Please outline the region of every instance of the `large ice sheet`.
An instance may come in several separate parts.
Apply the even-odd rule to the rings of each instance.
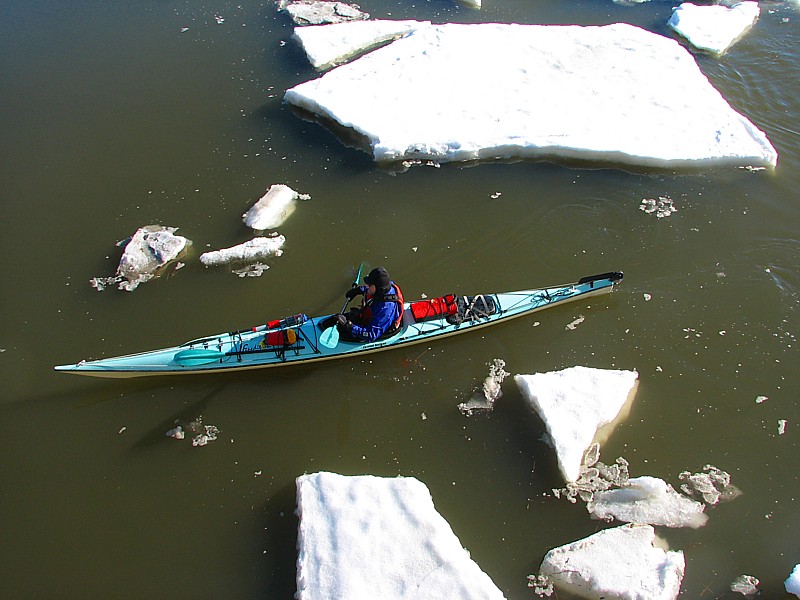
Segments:
[[[400,599],[483,600],[501,599],[504,595],[471,559],[446,521],[435,509],[428,488],[415,478],[383,478],[372,476],[348,476],[322,472],[297,478],[297,498],[299,519],[296,599],[301,600],[316,600],[368,598],[386,600]]]
[[[604,26],[555,26],[488,23],[421,26],[403,38],[287,91],[284,101],[360,134],[369,142],[376,162],[383,163],[426,161],[440,162],[530,158],[556,158],[590,160],[647,167],[670,168],[720,165],[772,167],[777,163],[777,153],[763,132],[734,110],[704,76],[691,54],[676,41],[624,23]]]
[[[682,552],[666,551],[654,546],[655,536],[653,528],[648,525],[627,525],[602,531],[584,539],[552,550],[545,556],[540,571],[558,587],[584,598],[613,598],[623,600],[664,600],[677,598],[684,574],[685,560]]]
[[[573,482],[579,478],[584,455],[601,428],[614,422],[620,414],[635,389],[639,373],[633,371],[600,369],[577,366],[555,372],[539,373],[528,375],[516,375],[515,380],[522,394],[544,422],[557,455],[559,467],[566,481]]]
[[[308,26],[295,28],[293,36],[300,44],[312,65],[317,69],[324,70],[334,65],[343,63],[355,56],[370,50],[386,42],[399,38],[422,25],[430,25],[430,22],[378,20],[344,22],[331,25]]]
[[[750,1],[744,1],[729,7],[720,4],[704,5],[696,5],[692,3],[686,2],[675,8],[673,13],[668,23],[670,27],[685,38],[695,47],[717,54],[722,54],[748,31],[755,23],[760,15],[760,8],[758,2]]]

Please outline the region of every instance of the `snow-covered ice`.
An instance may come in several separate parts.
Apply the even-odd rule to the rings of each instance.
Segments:
[[[373,49],[380,45],[403,36],[422,25],[430,25],[431,22],[378,20],[344,22],[333,25],[296,27],[293,36],[300,44],[310,62],[316,69],[323,70],[337,64],[341,64],[358,55]]]
[[[233,247],[207,252],[200,256],[200,262],[207,266],[216,266],[236,262],[246,262],[255,261],[272,256],[279,256],[283,253],[282,248],[285,242],[285,237],[280,235],[258,237]]]
[[[786,580],[785,579],[784,585],[787,592],[793,594],[799,598],[800,598],[800,564],[797,564],[794,568],[792,572]]]
[[[368,19],[370,15],[360,10],[359,5],[335,1],[313,0],[279,0],[278,9],[287,13],[295,24],[304,25],[332,24],[355,20]]]
[[[284,101],[336,126],[351,130],[367,142],[377,162],[388,165],[507,159],[566,159],[660,168],[724,166],[776,166],[778,155],[763,132],[731,107],[700,70],[692,54],[677,41],[628,24],[597,26],[564,26],[485,23],[429,25],[422,23],[406,36],[287,91]]]
[[[587,510],[596,518],[610,521],[615,519],[622,522],[679,527],[699,528],[707,523],[708,517],[704,513],[705,505],[676,492],[670,485],[658,478],[647,476],[628,479],[624,486],[616,489],[595,492],[592,499],[587,503]]]
[[[758,2],[752,1],[743,1],[730,6],[719,4],[701,5],[685,2],[676,7],[668,23],[671,28],[686,39],[697,48],[717,54],[722,54],[748,31],[753,26],[760,16],[760,8]]]
[[[635,392],[638,376],[637,371],[599,369],[577,366],[559,371],[526,375],[515,375],[515,380],[523,396],[541,418],[547,429],[547,433],[555,449],[560,470],[567,482],[573,482],[579,478],[584,454],[593,441],[601,441],[618,418],[624,417]]]
[[[582,540],[556,548],[547,553],[540,568],[540,573],[553,582],[556,587],[585,598],[610,598],[630,600],[664,600],[677,598],[684,574],[685,560],[682,551],[666,551],[654,545],[656,538],[654,530],[650,525],[626,525],[601,531]]]
[[[270,186],[266,193],[243,215],[243,222],[249,227],[258,231],[262,231],[276,227],[284,223],[295,210],[297,200],[308,200],[311,196],[300,194],[285,184],[276,184]]]
[[[114,276],[93,278],[89,283],[101,292],[106,286],[117,285],[119,290],[134,291],[140,284],[156,277],[158,272],[169,263],[176,260],[191,242],[184,237],[175,234],[176,228],[157,225],[149,225],[138,229],[130,239],[122,241],[117,245],[124,245],[124,251]]]
[[[386,600],[413,598],[475,600],[501,599],[504,595],[470,557],[444,518],[436,511],[428,488],[416,478],[384,478],[372,476],[348,476],[322,472],[297,478],[297,510],[299,518],[296,599],[303,600],[342,598],[366,598]]]

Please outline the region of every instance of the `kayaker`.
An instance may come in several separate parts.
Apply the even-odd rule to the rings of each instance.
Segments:
[[[403,297],[400,287],[392,280],[384,267],[379,267],[372,270],[364,279],[365,285],[352,287],[346,294],[346,299],[351,300],[357,296],[363,295],[361,307],[351,309],[348,314],[333,315],[325,325],[330,326],[335,324],[338,328],[341,338],[349,340],[363,342],[371,342],[395,332],[400,326],[404,310]]]

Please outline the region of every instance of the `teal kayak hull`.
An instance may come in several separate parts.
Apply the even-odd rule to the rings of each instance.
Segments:
[[[622,280],[622,272],[612,272],[583,278],[576,282],[543,288],[511,292],[458,297],[459,305],[457,314],[428,316],[417,319],[412,307],[413,302],[406,302],[403,320],[399,329],[391,336],[372,342],[357,342],[340,339],[333,349],[320,343],[321,330],[318,324],[330,315],[313,318],[274,329],[263,325],[240,331],[222,333],[187,342],[178,346],[111,358],[81,361],[75,364],[61,365],[54,367],[59,372],[106,378],[121,378],[162,375],[216,373],[312,363],[328,360],[359,356],[371,353],[408,346],[475,330],[562,304],[611,293]],[[281,345],[274,345],[275,335],[280,332]]]

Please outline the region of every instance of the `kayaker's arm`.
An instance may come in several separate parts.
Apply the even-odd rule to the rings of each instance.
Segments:
[[[369,325],[365,327],[353,323],[348,334],[356,340],[370,342],[376,341],[386,331],[391,328],[398,315],[396,302],[386,302],[373,305],[373,317]]]

